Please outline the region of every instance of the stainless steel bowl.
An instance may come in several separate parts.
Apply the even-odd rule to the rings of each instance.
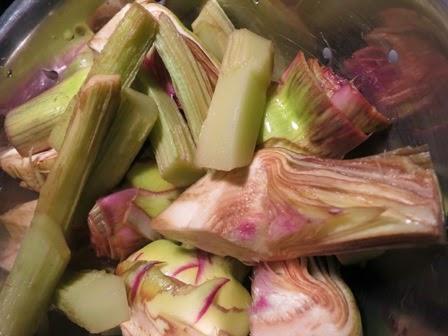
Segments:
[[[263,32],[268,24],[284,48],[291,51],[292,57],[299,46],[323,60],[328,57],[328,48],[332,51],[332,66],[338,69],[346,58],[362,44],[362,36],[371,29],[380,10],[393,7],[411,8],[420,14],[420,18],[428,27],[432,39],[436,41],[444,58],[448,56],[448,0],[282,0],[223,0],[224,7],[237,24],[249,26],[253,30]],[[356,295],[363,317],[365,336],[408,335],[425,336],[448,335],[448,289],[448,249],[445,245],[423,248],[390,251],[381,257],[361,265],[344,268],[343,274]],[[64,40],[63,32],[85,21],[102,0],[81,1],[77,0],[17,0],[0,18],[0,113],[7,113],[7,108],[1,109],[1,104],[9,94],[20,87],[20,83],[33,71],[44,69],[49,55],[56,54],[70,42]],[[438,107],[397,119],[391,130],[375,136],[352,155],[361,155],[409,145],[429,144],[445,199],[448,191],[448,85],[432,106]],[[0,213],[19,202],[36,197],[35,194],[18,189],[15,183],[0,173]],[[168,0],[167,4],[176,10],[187,21],[197,9],[201,1]],[[74,327],[69,328],[63,319],[57,316],[57,324],[51,319],[51,333],[68,335],[72,329],[75,336],[82,332]],[[275,2],[282,9],[275,13],[269,12],[270,18],[265,17],[270,7]],[[241,6],[234,12],[230,4],[240,1]],[[426,51],[415,48],[415,57]],[[4,137],[0,132],[0,148],[5,141]],[[303,29],[309,34],[305,41]]]

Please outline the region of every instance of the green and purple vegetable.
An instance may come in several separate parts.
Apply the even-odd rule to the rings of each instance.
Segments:
[[[117,273],[125,279],[131,310],[131,320],[122,324],[122,329],[125,334],[133,335],[139,333],[165,335],[176,334],[199,335],[215,335],[246,336],[249,331],[249,316],[248,312],[251,300],[249,293],[238,281],[243,271],[243,266],[236,261],[206,254],[201,251],[184,247],[165,240],[159,240],[136,252],[117,267]]]
[[[276,261],[311,255],[334,254],[361,250],[376,247],[385,248],[407,244],[440,242],[444,237],[443,212],[438,182],[431,164],[430,154],[424,149],[406,148],[392,152],[359,159],[347,160],[333,160],[307,156],[281,148],[259,150],[249,167],[225,173],[220,172],[209,174],[186,191],[166,210],[152,222],[152,228],[168,238],[184,242],[218,255],[234,257],[247,262]]]
[[[324,66],[315,58],[318,40],[290,7],[275,1],[230,0],[186,1],[112,0],[104,2],[94,13],[89,4],[89,24],[96,33],[92,37],[84,24],[76,27],[87,35],[69,43],[66,52],[49,57],[48,63],[61,65],[36,76],[32,73],[21,92],[0,100],[0,110],[24,102],[5,117],[5,131],[10,144],[1,145],[0,168],[26,188],[39,192],[39,200],[21,204],[0,215],[0,225],[7,229],[0,256],[0,336],[32,336],[41,323],[41,333],[49,333],[45,316],[51,305],[87,332],[129,336],[146,335],[224,336],[318,335],[362,336],[362,323],[355,299],[339,273],[336,258],[344,265],[366,261],[392,248],[444,243],[443,199],[427,147],[408,147],[371,156],[343,160],[374,133],[388,128],[397,109],[408,108],[408,117],[428,107],[439,97],[446,75],[446,62],[412,10],[390,9],[379,13],[379,26],[362,36],[368,45],[355,52],[342,68]],[[410,49],[424,45],[418,65]],[[332,50],[329,44],[322,56],[332,61]],[[62,34],[69,41],[75,39],[70,29]],[[349,75],[351,81],[338,74],[339,69]],[[44,74],[48,80],[38,82]]]
[[[252,285],[252,291],[253,301],[250,314],[251,330],[251,336],[269,336],[277,333],[283,336],[294,336],[298,334],[321,336],[329,335],[352,336],[362,336],[361,316],[352,293],[339,274],[335,260],[328,258],[301,258],[299,259],[258,265],[255,269]]]

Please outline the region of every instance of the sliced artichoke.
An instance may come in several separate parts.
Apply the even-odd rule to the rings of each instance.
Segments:
[[[386,127],[390,122],[372,106],[368,103],[352,83],[340,77],[329,68],[320,65],[316,59],[306,60],[304,54],[300,52],[284,73],[279,84],[268,100],[261,137],[265,147],[277,146],[286,147],[291,147],[302,153],[324,157],[341,158],[368,138],[369,133]]]
[[[249,293],[235,278],[235,261],[228,260],[207,254],[198,250],[186,248],[165,240],[161,240],[153,243],[135,253],[117,267],[117,274],[122,276],[125,280],[128,292],[128,298],[131,305],[131,320],[121,325],[124,335],[181,335],[204,336],[226,335],[233,336],[247,336],[249,329],[249,321],[248,310],[251,301]]]
[[[303,50],[308,54],[312,54],[316,52],[318,44],[318,38],[311,33],[302,20],[286,3],[289,1],[267,0],[218,0],[218,2],[235,25],[240,28],[246,28],[255,33],[270,40],[274,43],[275,56],[274,67],[274,78],[278,79],[288,65],[294,58],[298,50]]]
[[[291,336],[302,335],[325,336],[331,335],[346,336],[362,336],[362,331],[360,314],[353,296],[350,290],[338,274],[334,260],[330,259],[305,258],[261,265],[256,268],[252,285],[253,303],[250,316],[251,336],[269,336],[274,335]]]
[[[187,243],[218,255],[229,255],[248,262],[284,260],[308,255],[337,253],[409,244],[437,242],[444,238],[441,198],[438,183],[431,165],[430,154],[423,149],[405,149],[365,158],[345,161],[324,159],[304,156],[284,149],[273,149],[260,150],[250,167],[226,173],[216,173],[206,176],[181,195],[179,199],[152,222],[152,227],[166,237]]]

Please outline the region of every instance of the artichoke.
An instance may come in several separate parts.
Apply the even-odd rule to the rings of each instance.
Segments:
[[[253,303],[250,316],[252,336],[269,336],[275,334],[286,336],[306,335],[321,336],[335,335],[342,336],[362,336],[362,331],[360,314],[353,296],[350,290],[340,277],[333,259],[305,258],[300,259],[261,265],[256,268],[252,285]]]
[[[210,255],[201,251],[181,246],[166,240],[159,240],[136,252],[118,266],[116,272],[124,278],[128,294],[128,300],[131,306],[131,319],[121,325],[124,335],[181,335],[204,336],[224,335],[235,336],[246,336],[249,331],[249,317],[248,312],[251,300],[249,293],[236,279],[245,273],[241,265],[232,260]]]
[[[285,149],[273,148],[259,151],[250,167],[225,173],[213,173],[206,176],[181,195],[171,206],[152,221],[152,228],[166,237],[187,243],[212,253],[224,256],[228,255],[247,262],[276,261],[311,255],[333,254],[408,244],[438,242],[443,238],[444,231],[440,190],[432,167],[429,153],[422,148],[406,148],[392,152],[354,160],[332,160],[306,156]]]

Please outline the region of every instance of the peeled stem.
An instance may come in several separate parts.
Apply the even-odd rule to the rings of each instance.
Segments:
[[[12,336],[32,335],[40,319],[47,309],[56,286],[70,259],[70,252],[65,239],[69,224],[78,204],[80,196],[99,150],[100,145],[110,124],[119,102],[120,82],[117,76],[95,76],[84,87],[81,93],[72,124],[67,135],[67,139],[49,176],[41,191],[36,210],[30,228],[25,237],[13,268],[0,294],[0,334]]]

